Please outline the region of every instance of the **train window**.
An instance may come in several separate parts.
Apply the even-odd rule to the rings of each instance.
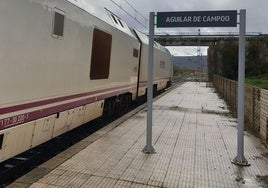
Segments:
[[[138,59],[139,54],[139,50],[134,48],[133,51],[133,57],[137,57]]]
[[[166,65],[165,61],[160,61],[160,67],[161,69],[165,69],[165,63]]]
[[[58,38],[63,38],[64,28],[64,21],[65,17],[64,12],[58,9],[55,9],[53,27],[53,37]]]
[[[119,18],[118,20],[122,28],[123,27],[124,29],[124,26],[121,20]]]
[[[124,26],[121,20],[111,13],[112,14],[110,14],[114,22],[118,25],[120,24],[123,29],[124,27]]]
[[[115,23],[118,24],[117,20],[113,14],[111,14],[112,17]]]
[[[4,134],[1,134],[0,137],[0,151],[2,148],[3,144]]]
[[[93,34],[93,39],[92,52],[91,59],[90,78],[92,80],[102,79],[106,79],[109,77],[110,63],[111,54],[112,40],[112,35],[95,28]]]

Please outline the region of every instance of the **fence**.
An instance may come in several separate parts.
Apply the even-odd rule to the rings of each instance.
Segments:
[[[268,146],[268,90],[246,85],[245,90],[245,123],[252,128],[256,130],[259,134],[262,141]],[[237,82],[232,80],[228,79],[215,75],[213,75],[213,84],[215,88],[218,92],[225,100],[229,106],[232,112],[236,114],[237,110]]]

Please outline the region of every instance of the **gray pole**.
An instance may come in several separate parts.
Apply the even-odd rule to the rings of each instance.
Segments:
[[[250,165],[244,156],[244,110],[245,90],[245,43],[246,23],[246,10],[242,9],[240,12],[239,34],[239,57],[238,88],[238,128],[237,151],[237,155],[232,161],[232,163],[239,165],[247,166]]]
[[[147,95],[147,128],[146,145],[143,150],[144,153],[152,154],[156,152],[155,151],[152,145],[152,112],[153,92],[153,71],[154,51],[154,36],[155,18],[155,14],[154,12],[150,12],[149,38],[149,45],[148,72],[148,76]]]
[[[199,62],[200,66],[199,73],[200,74],[199,77],[199,85],[201,82],[201,62],[202,64],[201,60],[202,56],[201,58],[201,48],[200,43],[201,43],[200,39],[201,31],[202,30],[198,29],[198,50]]]

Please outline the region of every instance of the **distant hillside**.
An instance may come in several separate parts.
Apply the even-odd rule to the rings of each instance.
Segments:
[[[173,57],[173,62],[174,66],[189,70],[194,70],[199,71],[200,69],[200,57],[196,56],[177,56]],[[201,59],[202,57],[201,63],[202,61],[202,66],[201,68],[203,72],[207,72],[207,56],[202,56]]]

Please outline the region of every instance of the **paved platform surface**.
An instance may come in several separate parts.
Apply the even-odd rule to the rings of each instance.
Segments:
[[[104,128],[77,144],[13,183],[8,187],[52,187],[90,187],[94,188],[99,187],[127,187],[153,188],[160,187],[210,187],[214,188],[221,187],[268,187],[268,153],[257,138],[245,131],[245,156],[251,165],[247,167],[236,166],[230,162],[236,156],[237,130],[237,120],[231,117],[223,100],[219,99],[213,88],[206,87],[205,83],[198,83],[190,82],[177,87],[153,103],[153,143],[156,153],[151,155],[141,152],[145,145],[146,127],[146,108],[135,113],[129,114]]]

